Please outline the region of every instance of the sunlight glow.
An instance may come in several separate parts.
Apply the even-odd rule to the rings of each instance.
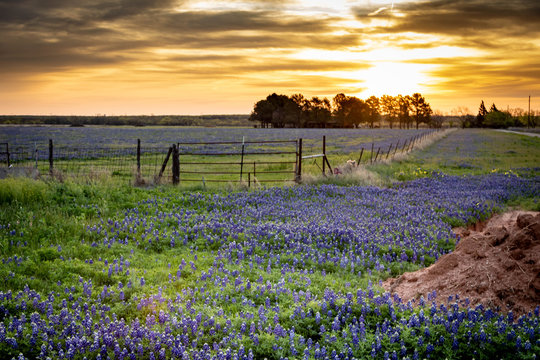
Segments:
[[[436,66],[432,65],[392,62],[382,62],[369,69],[359,71],[354,75],[361,83],[361,87],[367,88],[358,95],[364,99],[372,95],[379,96],[386,94],[395,96],[399,94],[406,95],[410,95],[415,92],[424,92],[427,84],[430,82],[426,72]]]

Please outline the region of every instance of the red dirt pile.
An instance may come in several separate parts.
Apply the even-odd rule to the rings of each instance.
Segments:
[[[435,290],[437,294],[436,301],[443,302],[450,296],[459,295],[462,302],[468,298],[471,305],[482,304],[486,307],[506,312],[511,310],[518,315],[527,313],[540,304],[540,213],[516,211],[495,216],[486,223],[481,223],[467,229],[459,228],[454,230],[460,240],[454,251],[441,257],[436,263],[427,268],[411,273],[406,273],[397,278],[385,280],[383,287],[392,293],[396,293],[405,301],[419,299],[422,295],[426,300],[428,294]]]

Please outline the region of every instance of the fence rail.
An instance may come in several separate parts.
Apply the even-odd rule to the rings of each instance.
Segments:
[[[300,181],[301,177],[299,162],[302,160],[299,156],[299,140],[243,141],[244,141],[182,142],[175,143],[172,148],[174,165],[177,157],[178,165],[173,168],[173,183],[192,182],[236,182],[247,183],[249,188],[252,184],[266,182],[277,182]],[[236,145],[232,148],[224,149],[224,145]],[[215,161],[226,156],[228,161]],[[289,178],[280,175],[291,175]],[[287,166],[294,166],[288,170]],[[273,145],[267,148],[268,143]],[[295,149],[290,149],[291,144]],[[196,149],[206,149],[202,151]]]

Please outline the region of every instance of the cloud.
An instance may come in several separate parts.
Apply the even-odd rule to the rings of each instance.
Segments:
[[[490,90],[503,94],[505,83],[514,86],[508,93],[520,93],[527,88],[539,90],[540,72],[534,60],[540,58],[540,45],[536,39],[540,37],[540,2],[523,0],[495,1],[467,0],[403,1],[399,2],[385,1],[344,1],[328,2],[318,7],[299,0],[86,0],[0,0],[0,74],[4,80],[0,88],[4,93],[16,88],[21,94],[32,87],[41,94],[50,94],[50,89],[79,89],[86,95],[92,91],[84,86],[110,86],[113,93],[124,94],[133,82],[138,85],[137,96],[144,97],[145,86],[154,89],[156,98],[162,89],[168,89],[164,96],[183,91],[190,97],[196,87],[201,94],[231,83],[240,84],[239,96],[270,91],[298,92],[330,94],[346,90],[361,92],[365,82],[357,75],[379,61],[423,63],[429,71],[431,90],[476,94]],[[300,60],[298,53],[316,54]]]
[[[239,54],[246,50],[268,48],[271,53],[278,49],[296,49],[306,47],[340,48],[361,43],[361,36],[352,34],[346,36],[330,34],[333,18],[313,19],[266,10],[242,11],[238,10],[224,11],[183,11],[183,3],[170,0],[128,0],[75,2],[68,0],[54,0],[46,2],[31,0],[0,1],[0,31],[3,35],[0,41],[0,72],[60,71],[70,67],[93,66],[118,66],[143,59],[153,60],[152,51],[157,48],[174,49],[238,49]]]
[[[358,19],[370,22],[373,18],[385,19],[390,21],[381,25],[378,31],[395,32],[413,32],[425,34],[434,34],[469,37],[479,35],[489,35],[494,33],[498,36],[509,37],[520,37],[540,33],[540,28],[537,24],[540,17],[540,3],[535,0],[511,0],[507,1],[497,0],[490,1],[480,0],[438,0],[434,1],[422,1],[408,2],[395,6],[396,13],[385,11],[381,11],[376,13],[368,12],[366,8],[356,8],[355,12]]]

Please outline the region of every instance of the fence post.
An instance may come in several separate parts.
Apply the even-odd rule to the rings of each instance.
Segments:
[[[174,145],[173,143],[172,153],[173,151],[172,168],[172,173],[173,178],[172,180],[174,185],[178,184],[180,180],[180,172],[179,157],[179,153],[178,148],[175,143]]]
[[[363,147],[362,147],[359,158],[357,164],[357,166],[359,166],[363,155],[364,149]]]
[[[393,157],[396,155],[397,150],[399,146],[399,138],[396,145],[396,146],[394,150]]]
[[[377,152],[375,158],[374,162],[376,162],[380,151],[380,147],[379,147]]]
[[[322,148],[323,158],[326,157],[326,137],[327,136],[323,135],[323,139]],[[324,158],[323,159],[322,170],[322,174],[325,175],[325,169],[326,165],[324,159]]]
[[[297,163],[297,167],[296,182],[299,183],[301,182],[301,176],[302,156],[302,138],[299,138],[298,141]]]
[[[407,145],[407,141],[406,139],[401,152],[403,153],[405,150],[405,146]]]
[[[141,174],[141,165],[140,161],[141,153],[141,143],[140,139],[137,139],[137,177],[140,178]]]
[[[253,176],[255,180],[256,174],[256,163],[254,160],[253,165]]]
[[[371,148],[370,159],[370,163],[373,163],[373,157],[374,147],[374,143],[372,142]]]
[[[49,139],[49,173],[52,177],[53,173],[53,140],[51,139]]]
[[[244,142],[244,138],[243,136],[241,155],[240,172],[240,182],[242,182],[243,172],[243,164],[245,148]]]
[[[386,157],[386,159],[388,159],[390,151],[391,151],[392,147],[393,144],[391,143],[388,150]]]
[[[248,172],[248,187],[250,187],[251,181],[251,174],[252,173]]]
[[[168,152],[160,170],[158,177],[157,182],[159,182],[162,176],[164,171],[165,171],[167,163],[172,152],[172,147],[173,146],[169,147]]]
[[[10,160],[9,145],[10,144],[6,143],[6,147],[7,159],[7,165],[9,169],[10,166]]]

